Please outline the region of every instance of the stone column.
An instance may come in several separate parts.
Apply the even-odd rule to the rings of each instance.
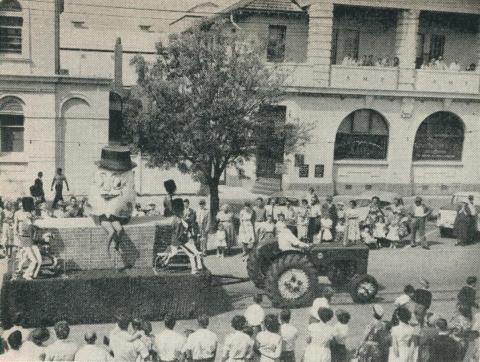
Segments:
[[[400,63],[399,70],[399,81],[398,88],[401,90],[414,90],[415,84],[415,75],[416,47],[419,22],[419,11],[409,10],[401,10],[399,14],[395,41],[396,55],[399,59]]]
[[[333,0],[314,0],[310,6],[309,11],[308,47],[307,58],[308,63],[313,67],[313,79],[316,86],[321,87],[329,87],[331,52],[332,45],[333,17]]]

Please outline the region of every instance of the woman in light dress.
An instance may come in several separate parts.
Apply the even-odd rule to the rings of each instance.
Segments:
[[[331,354],[330,345],[336,335],[335,328],[327,323],[333,318],[334,314],[330,308],[324,308],[320,307],[318,311],[320,321],[309,325],[308,330],[309,336],[307,341],[308,345],[305,350],[303,362],[331,362]]]
[[[239,230],[238,241],[242,244],[243,252],[243,259],[247,256],[249,252],[252,248],[255,240],[255,235],[253,223],[254,215],[250,202],[246,202],[243,209],[240,212],[239,217],[240,221]]]
[[[415,329],[409,324],[411,317],[411,313],[406,307],[400,307],[397,312],[399,323],[397,326],[393,327],[391,331],[392,343],[390,349],[388,362],[415,362],[415,346],[414,339]]]
[[[349,203],[350,209],[346,210],[345,214],[346,224],[344,238],[344,245],[346,246],[350,245],[355,244],[361,240],[360,229],[360,216],[356,208],[357,204],[355,200],[351,200]]]
[[[223,225],[226,235],[226,242],[227,244],[226,251],[229,252],[232,246],[236,245],[236,236],[234,224],[233,220],[235,215],[230,211],[230,207],[228,204],[224,204],[220,210],[217,215],[217,221]]]

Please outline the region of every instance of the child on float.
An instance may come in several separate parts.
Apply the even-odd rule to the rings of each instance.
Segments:
[[[286,221],[285,216],[283,213],[279,213],[277,216],[277,221],[275,225],[275,229],[278,230],[282,228],[286,228],[287,226],[287,225]]]
[[[364,225],[361,230],[361,238],[364,243],[371,249],[375,249],[378,247],[376,239],[372,236],[370,229],[371,228],[367,225]]]
[[[345,219],[343,218],[341,219],[339,219],[335,228],[335,241],[339,242],[343,242],[345,237],[345,229],[346,231]]]
[[[297,235],[300,240],[306,240],[308,236],[309,212],[310,213],[309,207],[307,198],[301,201],[301,205],[297,215]]]
[[[386,237],[388,232],[388,228],[383,215],[379,215],[378,217],[377,215],[376,221],[374,225],[373,236],[376,240],[377,241],[377,245],[380,247],[386,246]]]
[[[217,251],[216,255],[218,256],[216,257],[225,257],[225,252],[227,245],[226,237],[227,239],[225,228],[223,224],[219,223],[217,227],[217,230],[215,234],[215,243]]]
[[[330,215],[328,215],[322,216],[321,221],[320,241],[323,242],[330,242],[333,240],[333,236],[332,232],[333,222],[329,216]]]

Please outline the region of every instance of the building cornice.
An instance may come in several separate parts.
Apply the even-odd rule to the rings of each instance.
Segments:
[[[341,97],[356,96],[360,97],[369,96],[388,98],[409,98],[427,100],[437,100],[450,99],[460,101],[471,101],[480,102],[480,94],[470,94],[456,93],[438,92],[416,91],[388,90],[377,90],[355,89],[328,88],[314,87],[286,87],[285,89],[286,93],[291,94],[318,96],[324,95]]]
[[[90,85],[111,87],[112,79],[108,78],[86,77],[79,77],[56,75],[8,75],[2,74],[0,77],[0,82],[14,82],[9,84],[9,86],[11,89],[13,84],[26,84],[35,85],[33,84],[50,85],[74,84],[81,85]]]

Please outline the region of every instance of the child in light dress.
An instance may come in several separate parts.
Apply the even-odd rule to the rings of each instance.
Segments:
[[[225,255],[225,250],[227,246],[226,236],[226,232],[223,224],[219,223],[217,228],[217,232],[215,234],[215,239],[217,250],[217,257],[224,257]]]
[[[399,245],[400,239],[399,235],[400,221],[400,216],[398,213],[394,212],[392,217],[390,221],[388,234],[387,234],[386,238],[390,243],[390,248],[397,248]]]
[[[335,228],[336,234],[335,232],[335,237],[336,241],[341,242],[343,242],[345,234],[346,225],[345,224],[345,219],[343,218],[341,219],[339,219],[337,224]]]
[[[321,218],[321,227],[320,238],[321,242],[330,242],[334,239],[333,238],[332,232],[333,222],[328,215]]]
[[[387,243],[386,242],[385,240],[387,235],[388,229],[384,216],[379,215],[381,216],[378,216],[375,224],[373,232],[373,236],[376,240],[378,246],[383,246]]]
[[[371,234],[369,226],[364,226],[361,231],[361,238],[364,243],[371,249],[373,249],[377,247],[377,242],[375,238]]]

